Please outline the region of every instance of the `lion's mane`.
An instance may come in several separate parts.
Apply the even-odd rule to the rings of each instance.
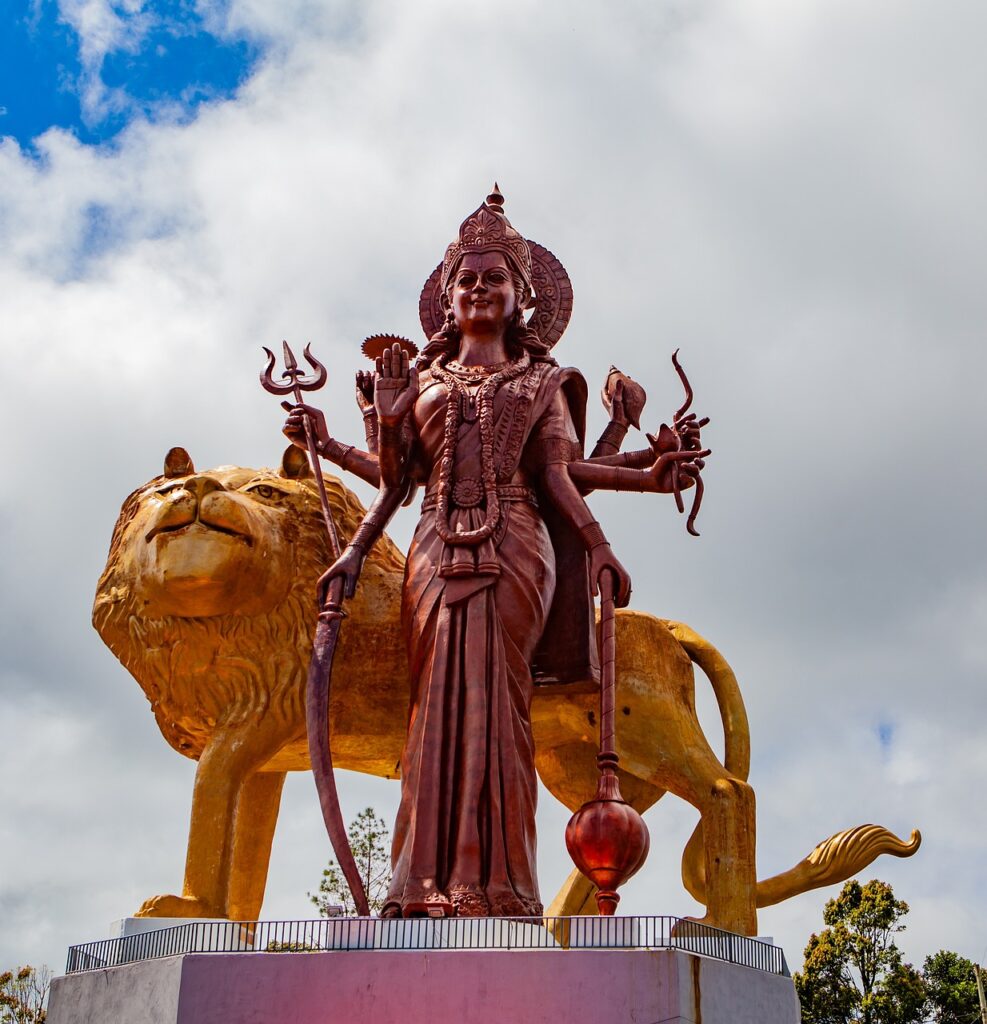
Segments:
[[[273,557],[290,566],[291,584],[286,597],[267,613],[252,615],[234,613],[201,617],[147,617],[136,598],[130,546],[144,543],[145,506],[166,477],[156,477],[127,497],[113,531],[106,567],[98,582],[92,622],[105,643],[139,683],[149,700],[159,728],[170,745],[190,758],[198,758],[217,725],[234,725],[258,715],[274,715],[288,727],[304,730],[304,689],[315,612],[315,582],[330,562],[328,542],[315,487],[311,479],[289,480],[270,470],[239,470],[234,467],[218,467],[199,476],[228,477],[232,471],[260,480],[268,479],[289,492],[283,511],[290,518],[276,552],[271,550],[272,537],[254,537],[250,540],[260,573]],[[366,511],[356,497],[334,478],[326,478],[327,492],[342,543],[352,534]],[[376,546],[368,562],[386,572],[403,573],[404,558],[386,536]]]

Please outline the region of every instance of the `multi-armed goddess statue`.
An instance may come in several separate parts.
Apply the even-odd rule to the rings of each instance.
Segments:
[[[697,484],[707,455],[698,435],[705,422],[683,408],[642,451],[619,454],[627,427],[638,417],[644,394],[634,382],[613,371],[603,392],[612,420],[589,458],[584,457],[586,384],[578,370],[561,367],[551,355],[572,311],[572,292],[565,270],[551,253],[517,233],[505,216],[497,187],[463,223],[422,293],[419,313],[429,341],[421,353],[407,340],[380,335],[367,340],[363,351],[376,361],[376,372],[357,374],[357,391],[367,422],[367,452],[343,445],[329,435],[323,415],[309,405],[294,405],[284,429],[290,439],[380,488],[364,520],[322,580],[322,599],[331,605],[333,590],[353,596],[366,555],[397,510],[418,486],[424,489],[419,522],[407,557],[402,620],[409,657],[412,707],[401,767],[401,800],[395,828],[392,883],[382,914],[538,915],[543,912],[536,877],[535,811],[537,784],[529,710],[534,685],[598,685],[600,677],[592,594],[603,595],[603,685],[612,687],[612,627],[608,651],[607,613],[629,601],[631,581],[583,497],[593,489],[674,493]],[[600,793],[570,828],[570,847],[577,862],[605,891],[613,889],[644,860],[648,834],[628,806],[623,814],[614,772],[612,721],[604,701]]]

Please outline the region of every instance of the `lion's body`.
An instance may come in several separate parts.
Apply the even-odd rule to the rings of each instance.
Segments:
[[[150,898],[139,912],[149,916],[257,918],[260,911],[284,771],[308,769],[303,690],[315,615],[314,584],[330,560],[314,487],[302,462],[289,454],[280,472],[224,467],[199,474],[172,451],[164,474],[127,498],[114,532],[107,564],[97,589],[93,621],[102,638],[145,690],[162,734],[176,750],[198,761],[183,895]],[[642,812],[669,790],[698,806],[704,817],[686,852],[683,869],[687,888],[708,906],[706,921],[752,935],[756,929],[757,884],[754,869],[754,800],[747,779],[749,748],[746,715],[734,675],[720,655],[687,627],[628,610],[617,618],[617,733],[623,795]],[[404,558],[385,535],[368,559],[337,649],[330,714],[335,765],[391,778],[397,777],[409,706],[409,685],[399,615]],[[574,810],[596,790],[596,695],[584,693],[535,693],[531,711],[538,773],[552,794]],[[725,765],[714,755],[695,715],[693,660],[708,673],[719,703],[726,735]],[[773,881],[771,902],[830,880],[857,860],[844,854],[838,866],[810,875],[800,867]],[[365,511],[353,494],[332,477],[326,480],[336,523],[344,539],[352,533]],[[557,912],[580,912],[591,895],[591,884],[573,874],[553,906]],[[872,853],[900,851],[870,839]]]

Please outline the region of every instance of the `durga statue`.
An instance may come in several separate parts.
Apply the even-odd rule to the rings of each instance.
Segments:
[[[643,406],[643,390],[615,370],[603,390],[611,421],[589,457],[584,456],[587,385],[579,370],[560,366],[552,354],[572,311],[572,291],[564,268],[546,248],[525,239],[507,220],[498,186],[466,220],[423,289],[419,310],[428,341],[420,353],[410,341],[382,334],[366,340],[363,351],[375,360],[375,373],[357,373],[357,394],[367,426],[367,450],[342,444],[329,434],[323,413],[301,401],[292,406],[283,432],[300,448],[309,443],[326,460],[379,488],[366,517],[320,582],[322,598],[335,587],[353,596],[366,556],[400,506],[422,489],[421,513],[406,561],[401,620],[409,657],[411,710],[401,765],[401,797],[393,837],[392,880],[381,916],[531,916],[543,913],[536,875],[536,772],[529,710],[534,686],[600,685],[593,598],[602,589],[619,608],[628,603],[632,581],[585,500],[593,489],[673,493],[681,509],[681,490],[691,487],[701,496],[700,475],[709,452],[699,441],[704,421],[682,411],[643,450],[620,454],[620,446]]]

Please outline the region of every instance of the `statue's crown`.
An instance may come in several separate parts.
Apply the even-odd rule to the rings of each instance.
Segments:
[[[531,254],[527,242],[512,226],[505,216],[503,206],[504,198],[495,182],[492,191],[481,206],[464,220],[460,226],[458,238],[448,246],[443,262],[441,288],[444,293],[454,270],[462,257],[469,253],[501,251],[530,287],[532,274]]]

